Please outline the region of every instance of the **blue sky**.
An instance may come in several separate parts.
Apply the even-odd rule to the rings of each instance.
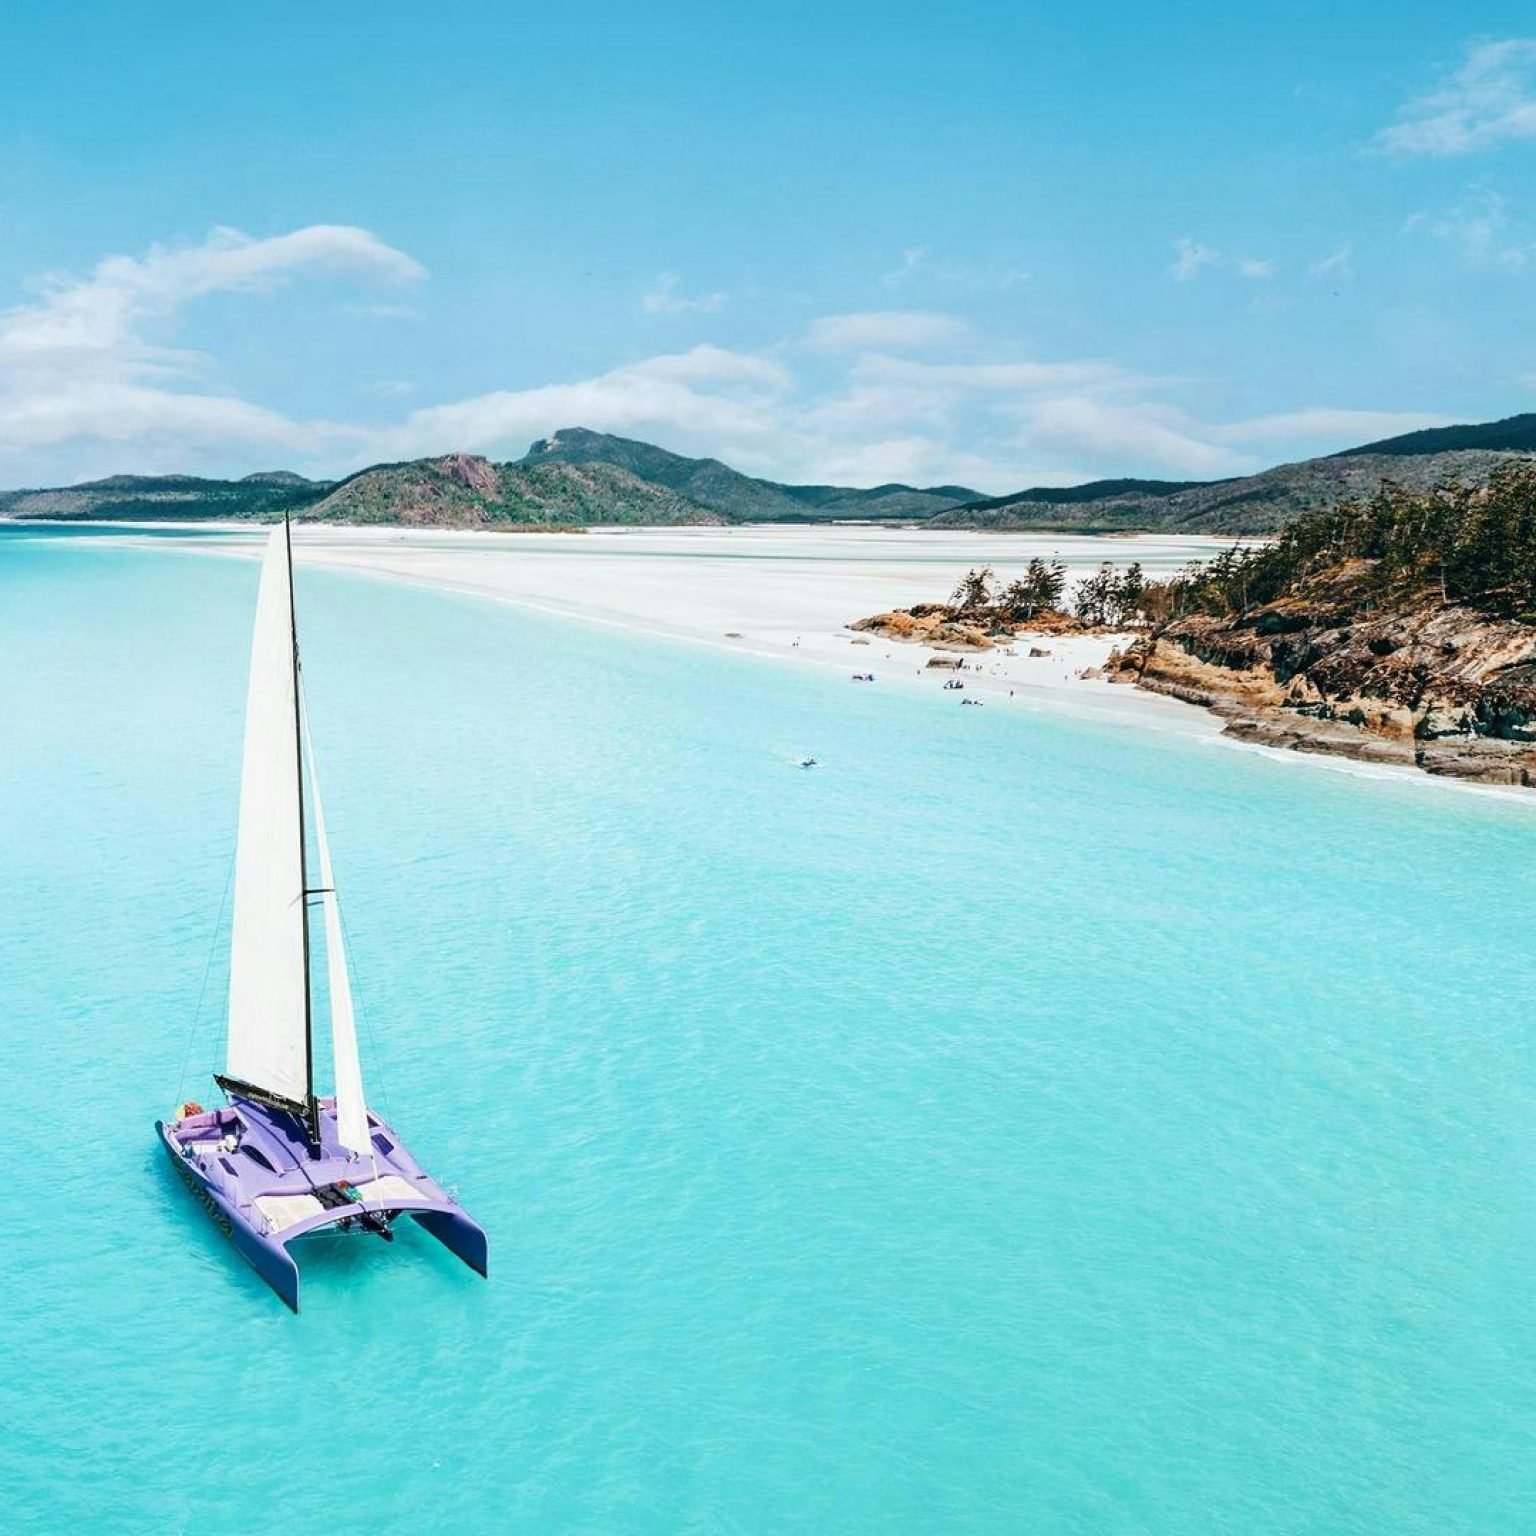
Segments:
[[[510,458],[561,425],[610,429],[786,480],[962,482],[989,491],[1127,473],[1194,479],[1238,472],[1438,421],[1485,419],[1536,407],[1536,20],[1527,4],[1294,3],[1268,9],[1199,3],[780,4],[749,14],[718,5],[361,4],[13,4],[0,35],[0,485],[63,483],[115,470],[238,473],[275,466],[332,474],[376,460],[461,449]]]

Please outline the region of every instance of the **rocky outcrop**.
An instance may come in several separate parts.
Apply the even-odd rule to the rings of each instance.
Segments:
[[[500,479],[494,466],[484,457],[458,453],[431,462],[430,467],[475,495],[490,500],[499,500],[501,491]]]
[[[1536,626],[1440,601],[1432,592],[1384,610],[1359,603],[1363,562],[1336,567],[1300,591],[1235,617],[1188,616],[1175,621],[1110,658],[1109,676],[1211,709],[1227,721],[1226,734],[1256,744],[1422,768],[1426,772],[1493,783],[1536,786]]]
[[[893,610],[849,623],[850,630],[872,632],[886,639],[922,644],[935,649],[957,651],[983,651],[1012,640],[1019,634],[1044,635],[1092,632],[1092,627],[1069,615],[1052,610],[1037,612],[1025,623],[1011,623],[984,609],[963,610],[947,604],[923,603],[904,610]]]
[[[919,604],[908,610],[893,610],[853,622],[847,627],[856,631],[868,631],[887,639],[922,644],[938,649],[960,651],[980,651],[991,649],[994,643],[987,630],[977,624],[957,619],[954,609],[942,604]]]

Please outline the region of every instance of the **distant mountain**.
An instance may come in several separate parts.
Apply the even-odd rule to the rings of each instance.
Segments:
[[[799,522],[868,519],[920,520],[939,510],[978,500],[975,490],[954,486],[920,488],[893,483],[869,489],[781,485],[741,474],[717,460],[687,458],[643,442],[571,427],[535,444],[521,461],[499,464],[464,454],[368,467],[338,482],[314,482],[287,471],[264,471],[233,482],[180,476],[119,476],[66,488],[0,492],[0,517],[110,520],[268,518],[287,512],[312,519],[449,526],[504,525],[671,524],[753,521]]]
[[[262,485],[280,487],[301,487],[322,482],[311,482],[291,471],[278,470],[252,473],[244,476],[239,483],[247,485]]]
[[[857,519],[922,518],[956,505],[978,500],[976,491],[954,486],[919,488],[894,483],[866,490],[835,487],[780,484],[743,475],[716,459],[690,459],[643,442],[579,428],[566,428],[534,444],[521,463],[531,465],[559,462],[575,465],[612,464],[645,480],[668,487],[729,521],[796,522]]]
[[[183,476],[116,476],[67,488],[0,492],[0,518],[124,519],[269,519],[288,513],[325,521],[441,526],[577,526],[606,523],[657,524],[887,520],[954,529],[1250,534],[1274,532],[1299,515],[1331,508],[1348,497],[1367,497],[1386,479],[1420,491],[1444,481],[1480,484],[1499,464],[1536,455],[1536,413],[1492,423],[1429,429],[1247,476],[1208,482],[1113,478],[1065,488],[1037,487],[987,499],[964,487],[887,484],[867,489],[777,483],[741,474],[719,460],[688,458],[640,441],[571,427],[535,443],[521,461],[498,464],[464,453],[367,468],[339,482],[311,481],[287,471],[266,471],[231,482]]]
[[[719,523],[722,519],[696,502],[610,463],[578,465],[563,462],[494,464],[481,457],[457,454],[436,459],[375,466],[344,480],[305,513],[310,519],[417,526],[584,526],[591,523],[676,524]]]
[[[1411,456],[1473,450],[1536,453],[1536,413],[1525,413],[1490,423],[1450,426],[1422,430],[1364,445],[1333,457],[1364,455]]]
[[[965,504],[976,499],[976,493],[970,489],[950,485],[916,488],[899,483],[889,483],[869,489],[851,489],[818,485],[787,485],[782,488],[821,518],[839,520],[876,520],[925,518],[954,505]]]
[[[0,518],[117,520],[201,520],[213,518],[265,519],[279,516],[285,511],[297,515],[325,497],[333,482],[311,481],[290,472],[280,471],[252,475],[236,482],[185,476],[146,476],[118,475],[65,488],[0,492]]]
[[[1040,487],[971,502],[953,511],[972,513],[1003,512],[1022,504],[1043,504],[1052,508],[1087,503],[1117,504],[1123,502],[1134,503],[1167,497],[1179,492],[1197,490],[1226,482],[1178,482],[1131,478],[1094,481],[1072,487]]]
[[[1524,452],[1477,449],[1442,451],[1394,446],[1408,439],[1395,439],[1384,445],[1281,466],[1251,476],[1193,484],[1146,481],[1101,482],[1059,490],[1040,488],[954,508],[928,519],[925,526],[938,528],[1099,532],[1152,531],[1193,534],[1258,534],[1274,532],[1301,515],[1330,509],[1346,499],[1368,497],[1386,480],[1420,492],[1443,482],[1467,484],[1483,482],[1497,465],[1529,456]]]

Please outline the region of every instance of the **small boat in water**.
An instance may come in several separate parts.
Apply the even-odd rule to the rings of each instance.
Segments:
[[[299,1275],[288,1246],[298,1237],[336,1229],[393,1239],[393,1222],[405,1213],[481,1275],[487,1274],[486,1234],[414,1160],[393,1129],[368,1108],[364,1095],[341,921],[310,745],[293,608],[291,534],[286,521],[267,542],[258,595],[248,695],[234,891],[225,1072],[214,1076],[228,1103],[211,1111],[192,1101],[156,1129],[179,1176],[234,1246],[292,1310],[298,1311]],[[322,909],[333,1077],[333,1093],[317,1094],[311,975],[311,903]]]

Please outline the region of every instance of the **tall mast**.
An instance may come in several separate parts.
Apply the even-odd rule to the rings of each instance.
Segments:
[[[313,1016],[310,977],[310,948],[309,899],[304,808],[302,730],[300,711],[300,669],[293,584],[293,571],[290,518],[285,510],[284,525],[289,596],[293,682],[295,756],[298,788],[298,827],[304,982],[303,990],[305,1023],[306,1075],[305,1107],[312,1150],[318,1156],[321,1147],[319,1108],[314,1086]]]

